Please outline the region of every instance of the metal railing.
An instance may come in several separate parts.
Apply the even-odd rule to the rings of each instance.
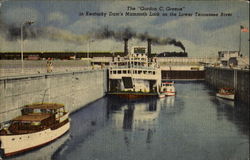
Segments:
[[[38,67],[34,68],[24,68],[22,74],[22,69],[20,68],[0,68],[0,77],[16,76],[23,75],[39,74],[48,73],[46,67]],[[75,71],[90,70],[99,69],[102,67],[98,66],[85,66],[83,67],[55,67],[52,69],[52,73],[61,72],[70,72]]]

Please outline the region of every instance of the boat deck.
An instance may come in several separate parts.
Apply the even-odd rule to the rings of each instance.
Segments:
[[[138,98],[153,97],[158,96],[158,93],[146,92],[148,93],[138,92],[109,92],[106,94],[111,95],[118,96],[124,98],[133,99]]]

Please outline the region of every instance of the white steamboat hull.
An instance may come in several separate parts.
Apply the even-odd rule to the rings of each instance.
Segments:
[[[59,128],[54,130],[48,129],[38,132],[28,134],[12,135],[0,136],[0,139],[2,143],[1,148],[2,149],[4,149],[4,154],[5,156],[9,156],[26,151],[42,146],[49,143],[58,138],[68,131],[70,127],[70,122],[67,123]]]
[[[234,94],[223,94],[217,93],[216,96],[222,98],[230,100],[234,100],[235,96]]]

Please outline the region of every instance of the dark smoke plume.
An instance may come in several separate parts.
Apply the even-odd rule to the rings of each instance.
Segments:
[[[49,39],[55,41],[64,41],[77,44],[82,44],[86,40],[86,36],[81,35],[77,35],[68,31],[53,27],[45,27],[41,28],[33,26],[25,25],[23,27],[23,39],[39,39],[37,38]],[[15,41],[20,39],[21,37],[21,26],[13,25],[8,25],[6,34],[6,38],[10,41]]]
[[[97,39],[114,39],[118,41],[122,41],[125,39],[129,39],[133,38],[138,39],[141,41],[147,41],[145,40],[150,39],[152,40],[152,44],[161,45],[173,45],[180,48],[185,51],[185,48],[183,44],[175,39],[171,38],[161,38],[149,35],[148,32],[142,33],[137,33],[130,28],[129,27],[116,31],[112,30],[107,26],[103,27],[98,30],[94,31],[94,37]],[[57,41],[58,40],[63,40],[69,42],[80,44],[84,43],[85,39],[86,41],[86,36],[82,35],[77,35],[67,31],[59,29],[60,28],[49,27],[39,28],[32,25],[30,26],[28,25],[26,26],[27,25],[23,26],[23,38],[26,39],[31,39],[44,38],[53,40]],[[0,30],[4,31],[3,30],[4,27],[5,29],[4,33],[5,32],[7,36],[6,36],[8,40],[13,41],[20,39],[21,35],[21,30],[20,26],[14,25],[5,25],[1,19],[1,14],[0,17]]]
[[[182,48],[183,51],[185,51],[185,47],[184,46],[180,41],[175,41],[177,40],[173,39],[168,43],[171,44],[172,44],[181,48]]]
[[[152,40],[152,44],[161,45],[173,45],[180,48],[185,51],[185,48],[183,44],[175,39],[171,38],[161,38],[149,35],[148,32],[142,33],[137,33],[130,28],[126,28],[121,30],[115,31],[112,30],[107,27],[109,26],[107,26],[95,31],[95,38],[100,39],[108,39],[112,38],[119,41],[123,41],[124,39],[128,39],[135,38],[140,40],[141,41],[147,41],[145,40],[150,39]]]
[[[0,32],[4,32],[6,28],[6,26],[3,20],[2,21],[1,9],[0,11]]]
[[[124,39],[130,39],[134,37],[136,37],[136,33],[131,30],[133,29],[129,28],[126,28],[122,30],[116,31],[116,32],[112,30],[110,30],[108,26],[106,26],[96,31],[95,32],[95,38],[100,39],[105,39],[114,38],[116,40],[122,41]]]
[[[102,30],[98,30],[95,36],[97,37],[95,38],[102,39],[113,38],[115,36],[115,32],[109,29],[107,25],[106,28],[105,26]]]
[[[37,28],[30,26],[25,26],[24,24],[23,29],[23,38],[26,39],[32,39],[37,38],[42,36],[44,32],[43,29]],[[8,28],[8,32],[7,36],[8,40],[12,41],[20,39],[21,35],[21,26],[11,25],[9,25]]]

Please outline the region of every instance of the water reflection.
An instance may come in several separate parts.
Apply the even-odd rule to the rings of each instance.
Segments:
[[[245,159],[247,155],[249,147],[248,136],[242,135],[242,131],[247,135],[249,127],[249,123],[238,104],[231,105],[226,102],[219,101],[214,95],[210,94],[210,89],[205,87],[204,83],[175,83],[178,93],[176,97],[168,97],[161,99],[151,99],[131,101],[115,98],[106,97],[102,99],[105,103],[96,102],[73,115],[74,122],[71,132],[75,141],[65,143],[62,154],[57,154],[52,158],[62,160],[73,159],[86,160],[93,159],[104,160],[108,159],[113,160],[127,160],[142,159],[146,160],[157,159],[183,159],[202,160],[225,159]],[[242,128],[240,133],[237,131],[237,127]],[[241,114],[244,118],[240,117]]]
[[[218,97],[215,98],[217,99],[220,106],[230,107],[234,107],[235,105],[235,101],[223,99]]]
[[[216,97],[213,101],[216,105],[216,107],[217,113],[216,113],[218,121],[219,120],[227,120],[234,123],[236,125],[240,132],[246,135],[249,135],[249,128],[250,124],[249,117],[249,108],[247,108],[244,104],[237,102],[232,101],[218,98]]]
[[[170,96],[168,97],[167,97],[159,99],[159,104],[160,102],[161,109],[165,109],[170,107],[174,107],[175,102],[175,98],[177,97],[173,96]]]
[[[71,117],[70,136],[69,141],[68,141],[61,147],[56,151],[52,157],[53,160],[57,160],[65,159],[63,158],[66,153],[72,152],[90,136],[95,132],[104,126],[108,118],[107,116],[109,112],[107,110],[107,101],[104,97],[103,99],[100,99],[93,103],[73,113],[70,117]]]
[[[129,104],[127,108],[124,109],[124,113],[123,124],[123,129],[132,129],[133,121],[134,112],[134,108],[135,108],[133,104]]]
[[[152,124],[156,121],[160,111],[159,101],[155,98],[153,98],[149,100],[151,101],[140,100],[134,101],[123,101],[126,103],[121,103],[117,104],[116,101],[112,101],[112,99],[109,103],[109,105],[114,106],[116,106],[120,104],[120,107],[110,107],[114,110],[110,111],[112,112],[112,116],[111,118],[115,128],[119,129],[130,130],[137,129],[141,130],[145,130],[153,126]]]
[[[168,97],[160,99],[156,98],[131,101],[117,98],[105,97],[72,114],[71,115],[71,126],[69,134],[62,146],[59,145],[46,151],[38,150],[33,152],[30,156],[26,155],[20,157],[20,159],[50,159],[51,152],[55,152],[51,158],[54,160],[66,160],[70,159],[83,160],[125,160],[143,159],[145,160],[160,159],[182,159],[203,160],[226,159],[246,159],[247,152],[249,148],[249,112],[243,104],[225,101],[216,98],[214,93],[202,83],[175,83],[178,93],[176,97]]]

